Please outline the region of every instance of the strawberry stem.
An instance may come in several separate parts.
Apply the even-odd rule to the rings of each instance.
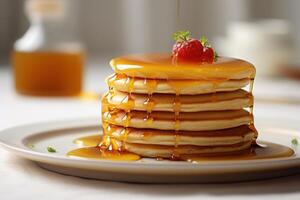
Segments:
[[[179,32],[175,32],[173,35],[173,39],[177,42],[188,41],[190,39],[190,35],[191,35],[189,31],[177,31]]]
[[[211,48],[211,46],[208,40],[205,36],[202,36],[200,39],[201,44],[205,47],[207,48]]]

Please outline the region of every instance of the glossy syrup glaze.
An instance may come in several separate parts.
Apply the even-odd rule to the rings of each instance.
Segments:
[[[234,79],[217,78],[205,79],[154,79],[135,77],[126,76],[125,74],[113,74],[106,79],[107,84],[111,87],[116,88],[121,91],[125,92],[140,93],[147,94],[158,93],[162,93],[181,94],[204,94],[223,91],[231,91],[236,90],[250,83],[251,79],[250,78]],[[134,82],[131,86],[130,84],[132,80]],[[233,87],[235,88],[230,88],[230,86]]]
[[[68,153],[68,156],[86,158],[131,161],[139,160],[141,156],[127,151],[126,146],[129,134],[134,130],[131,127],[131,119],[142,119],[146,125],[154,123],[156,119],[161,119],[170,121],[174,124],[173,129],[174,143],[172,155],[169,159],[193,162],[198,162],[206,160],[253,160],[265,158],[271,159],[281,157],[289,157],[295,153],[290,148],[271,143],[262,143],[262,145],[256,145],[255,141],[258,134],[254,126],[253,113],[253,98],[252,93],[255,74],[255,70],[254,66],[245,61],[229,58],[219,58],[217,62],[196,64],[186,63],[176,63],[169,54],[148,54],[144,55],[138,55],[121,57],[114,59],[110,63],[116,73],[106,79],[109,89],[102,99],[102,113],[103,137],[97,136],[84,137],[76,139],[74,143],[86,146],[75,150]],[[255,136],[252,147],[242,152],[237,152],[222,154],[211,154],[207,155],[203,154],[184,155],[180,154],[178,150],[180,146],[182,136],[187,136],[198,137],[199,134],[206,137],[213,137],[217,134],[226,136],[231,135],[243,136],[250,132],[254,133]],[[202,103],[223,101],[228,99],[241,98],[248,99],[250,113],[244,110],[208,112],[206,111],[195,113],[185,113],[181,110],[183,103],[190,102],[194,102],[188,97],[183,97],[182,91],[188,87],[192,87],[200,83],[208,83],[211,85],[210,94],[204,95],[193,101]],[[251,120],[249,124],[228,130],[193,132],[185,132],[180,130],[182,120],[195,120],[220,119],[222,116],[229,119],[246,116],[251,116]],[[172,104],[172,112],[163,112],[157,111],[153,112],[153,108],[160,102],[165,100],[162,97],[157,95],[158,85],[162,82],[167,83],[175,93],[169,95],[167,102]],[[230,95],[216,92],[220,85],[228,81],[235,83],[235,81],[245,80],[249,82],[248,92],[241,91],[237,95],[235,90]],[[135,110],[137,96],[136,91],[136,81],[141,82],[146,90],[143,94],[143,110],[139,111]],[[158,130],[154,131],[143,129],[134,129],[146,140],[153,136],[153,134],[171,134],[166,131]],[[120,94],[114,87],[116,82],[122,80],[124,85],[123,95],[119,102],[112,104],[113,100]],[[121,125],[117,126],[113,125],[116,121],[120,121]],[[114,136],[117,132],[119,136],[118,139]],[[161,160],[159,156],[156,159]],[[189,99],[184,101],[184,98]]]
[[[221,57],[215,62],[211,63],[188,63],[190,62],[180,63],[175,62],[171,54],[167,53],[159,53],[155,54],[145,54],[125,56],[116,58],[111,60],[110,64],[114,70],[118,74],[125,74],[131,77],[138,77],[154,79],[202,79],[206,80],[215,79],[240,79],[248,77],[253,78],[255,77],[255,69],[253,65],[245,61],[237,59]]]
[[[139,155],[131,153],[126,151],[122,151],[110,150],[104,149],[98,146],[94,147],[85,147],[73,150],[67,153],[67,156],[72,157],[82,158],[91,159],[103,159],[107,160],[126,161],[136,161],[140,159],[141,158]]]

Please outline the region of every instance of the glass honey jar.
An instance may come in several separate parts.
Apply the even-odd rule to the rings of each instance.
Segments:
[[[78,39],[78,34],[71,22],[75,19],[70,11],[72,7],[70,0],[29,0],[25,2],[25,10],[30,22],[30,26],[26,33],[19,39],[15,42],[11,58],[14,75],[15,88],[18,93],[26,95],[43,96],[74,96],[81,93],[83,81],[84,59],[84,50],[83,46]]]

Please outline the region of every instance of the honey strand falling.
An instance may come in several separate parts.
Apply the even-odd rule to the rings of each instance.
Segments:
[[[180,7],[181,7],[180,0],[176,0],[176,28],[177,30],[181,30],[181,22]]]

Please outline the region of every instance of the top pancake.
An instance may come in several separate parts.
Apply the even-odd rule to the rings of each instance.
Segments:
[[[227,80],[234,79],[255,78],[255,67],[251,63],[238,59],[219,57],[217,61],[212,63],[178,63],[173,61],[171,54],[140,54],[138,55],[132,55],[114,58],[110,62],[111,67],[114,69],[115,73],[124,74],[131,77],[137,77],[155,79],[188,79],[197,80],[201,79],[208,80],[223,79]]]

